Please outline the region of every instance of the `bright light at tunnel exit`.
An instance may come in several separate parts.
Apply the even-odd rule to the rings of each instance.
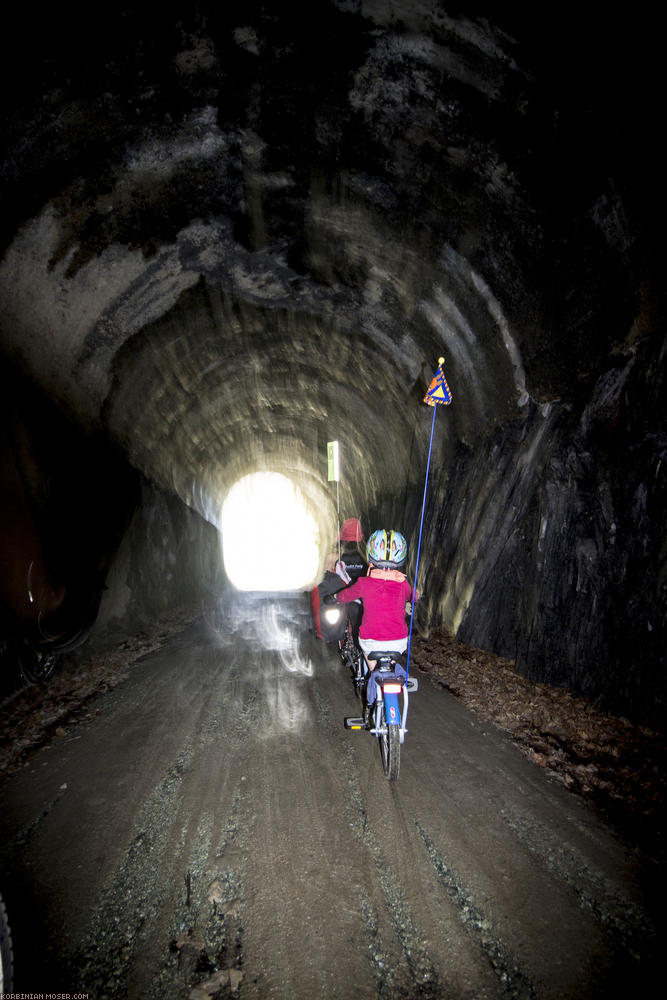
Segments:
[[[231,582],[239,590],[283,591],[305,589],[312,585],[319,568],[318,528],[300,492],[291,480],[277,473],[258,472],[244,477],[234,485],[225,499],[222,510],[222,541],[225,570]]]

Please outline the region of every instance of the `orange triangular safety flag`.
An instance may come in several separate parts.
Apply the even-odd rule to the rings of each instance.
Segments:
[[[434,406],[439,404],[446,405],[450,404],[452,400],[452,395],[443,371],[442,366],[445,358],[440,358],[437,370],[424,398],[424,402],[429,405]]]

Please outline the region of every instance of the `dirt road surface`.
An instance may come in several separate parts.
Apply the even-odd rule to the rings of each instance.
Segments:
[[[249,595],[144,658],[121,685],[96,700],[89,718],[34,754],[1,788],[1,889],[9,911],[16,951],[16,992],[87,994],[90,998],[289,1000],[398,1000],[528,998],[555,1000],[661,995],[666,985],[660,955],[661,887],[649,865],[619,841],[582,800],[547,778],[497,729],[486,725],[417,670],[421,689],[412,696],[398,782],[385,779],[375,737],[345,730],[342,719],[359,711],[348,672],[334,650],[309,634],[308,609],[298,600],[258,600]]]

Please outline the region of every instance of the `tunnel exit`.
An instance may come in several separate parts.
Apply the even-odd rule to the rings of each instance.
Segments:
[[[293,481],[279,473],[257,472],[239,479],[227,495],[222,508],[222,541],[225,570],[232,584],[239,590],[285,591],[306,589],[311,586],[318,572],[319,560],[319,529],[303,496]]]

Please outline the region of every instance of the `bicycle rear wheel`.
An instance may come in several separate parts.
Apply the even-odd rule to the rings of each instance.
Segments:
[[[0,895],[0,996],[10,993],[12,989],[13,965],[13,953],[11,937],[4,902]]]
[[[44,653],[27,646],[19,655],[21,672],[26,681],[31,684],[41,684],[46,682],[54,671],[57,661],[57,654],[53,652]]]
[[[385,725],[383,720],[381,720],[381,728],[379,734],[379,740],[384,772],[388,780],[397,780],[400,769],[400,727],[396,724]]]

